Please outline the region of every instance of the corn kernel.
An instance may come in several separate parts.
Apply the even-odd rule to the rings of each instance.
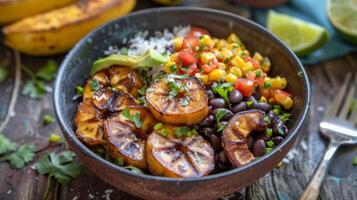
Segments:
[[[217,81],[224,80],[226,75],[226,74],[225,70],[219,69],[215,69],[211,71],[208,75],[208,80],[211,81]]]
[[[243,50],[242,53],[242,57],[249,57],[250,55],[249,51],[247,50]]]
[[[271,63],[269,58],[265,57],[264,56],[262,63],[261,62],[262,69],[264,72],[268,72],[270,69]]]
[[[208,82],[208,75],[199,73],[196,73],[195,76],[197,78],[204,84],[207,84]]]
[[[214,43],[210,36],[208,35],[202,35],[199,40],[199,44],[200,48],[205,49],[205,48],[210,49],[214,47]]]
[[[284,100],[278,103],[284,107],[284,109],[288,110],[292,108],[293,104],[293,101],[291,97],[287,96],[288,97],[284,98]]]
[[[182,48],[183,42],[183,37],[175,37],[173,41],[173,44],[176,51],[178,51]]]
[[[231,33],[227,39],[228,42],[231,43],[241,43],[241,42],[240,38],[236,35],[237,34]]]
[[[236,66],[240,68],[245,65],[245,64],[244,60],[240,57],[238,56],[237,56],[233,57],[233,58],[230,63],[232,64],[230,65]]]
[[[177,71],[175,70],[177,70],[176,63],[172,61],[169,61],[165,64],[164,69],[167,74]]]
[[[207,64],[211,61],[216,58],[214,54],[209,52],[205,53],[202,53],[200,58],[202,63],[203,64]]]
[[[283,89],[287,86],[287,82],[286,78],[285,78],[278,76],[276,77],[271,79],[270,81],[273,89]]]
[[[219,69],[226,70],[226,68],[227,68],[225,63],[219,62],[217,64]]]
[[[253,71],[254,69],[254,68],[251,62],[246,62],[241,68],[241,69],[243,73],[244,74],[245,74],[250,71]]]
[[[226,40],[221,39],[219,40],[218,41],[215,45],[216,48],[218,49],[222,49],[226,47],[227,47],[228,44]]]
[[[235,76],[239,78],[243,76],[242,71],[241,72],[240,68],[234,66],[232,67],[231,67],[229,71],[230,73],[235,75]]]
[[[240,49],[240,46],[236,43],[230,43],[227,45],[227,49],[234,51],[236,49]]]
[[[217,55],[218,60],[223,61],[221,62],[226,62],[230,60],[233,56],[233,55],[232,51],[226,48],[225,48],[221,50]]]
[[[175,62],[176,62],[178,55],[177,51],[176,53],[171,54],[169,60]]]
[[[238,77],[231,73],[227,74],[227,76],[225,77],[225,81],[228,82],[232,83],[236,83],[236,82],[238,78]]]
[[[259,100],[259,102],[266,103],[267,103],[267,98],[263,96],[261,96]]]
[[[263,59],[264,59],[260,53],[256,52],[255,52],[253,56],[253,60],[258,61],[256,62],[262,63]]]

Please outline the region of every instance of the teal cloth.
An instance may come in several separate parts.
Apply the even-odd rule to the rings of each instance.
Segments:
[[[329,34],[329,39],[327,43],[321,48],[317,50],[309,55],[305,57],[300,58],[303,64],[314,64],[322,62],[331,59],[343,56],[353,51],[357,51],[357,46],[354,46],[347,43],[340,37],[329,21],[326,11],[326,0],[290,0],[289,2],[283,5],[271,8],[273,10],[293,16],[297,17],[306,21],[309,21],[320,25],[324,27],[328,30]],[[254,20],[264,26],[266,26],[267,16],[267,12],[269,9],[257,9],[253,11],[253,20]]]

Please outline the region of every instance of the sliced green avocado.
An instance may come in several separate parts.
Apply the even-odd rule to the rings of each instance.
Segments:
[[[148,52],[141,56],[115,55],[111,55],[105,58],[100,59],[95,61],[92,66],[90,74],[92,75],[101,70],[108,68],[113,65],[120,65],[127,66],[131,67],[135,69],[138,68],[144,68],[156,66],[164,63],[168,61],[168,56],[165,56],[151,50],[148,51]]]

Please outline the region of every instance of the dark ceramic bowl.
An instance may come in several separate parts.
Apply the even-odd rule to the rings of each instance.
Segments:
[[[306,116],[310,99],[310,92],[308,78],[303,67],[295,55],[283,43],[262,27],[248,20],[232,14],[215,10],[199,8],[186,8],[167,8],[153,9],[136,12],[125,17],[110,22],[92,32],[83,39],[70,51],[61,65],[55,85],[54,98],[54,103],[56,115],[65,137],[71,148],[78,156],[80,160],[87,168],[107,182],[124,191],[143,198],[158,199],[211,199],[229,194],[237,191],[244,187],[248,186],[262,177],[270,171],[283,159],[294,143],[300,132],[299,131]],[[78,102],[72,99],[75,95],[75,87],[84,83],[88,76],[92,63],[98,58],[104,56],[103,52],[111,45],[115,44],[120,45],[120,41],[124,38],[131,38],[136,32],[147,30],[151,31],[169,29],[177,25],[188,25],[205,27],[213,35],[219,37],[227,37],[229,33],[237,33],[251,52],[257,51],[271,58],[272,62],[272,74],[286,76],[289,82],[287,90],[293,94],[295,104],[292,110],[292,116],[288,125],[290,132],[284,141],[270,153],[242,167],[221,173],[198,178],[177,179],[141,174],[136,174],[113,164],[101,158],[87,148],[75,135],[73,121]]]

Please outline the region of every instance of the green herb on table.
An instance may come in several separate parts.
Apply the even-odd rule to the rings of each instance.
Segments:
[[[8,72],[7,68],[0,66],[0,83],[4,81],[8,76],[9,72]]]
[[[37,171],[41,175],[48,175],[47,184],[44,196],[45,199],[49,191],[51,180],[53,178],[61,184],[67,184],[73,179],[80,175],[80,164],[76,163],[74,158],[75,154],[70,151],[64,151],[64,152],[57,154],[55,152],[42,156],[39,161],[34,164],[32,168]]]
[[[35,99],[39,99],[43,97],[49,89],[46,89],[45,81],[50,81],[54,80],[57,69],[58,68],[56,62],[53,60],[49,60],[48,63],[41,68],[35,73],[25,66],[21,66],[25,73],[27,73],[30,77],[31,79],[26,81],[26,82],[22,90],[22,94],[31,98]]]
[[[45,114],[43,117],[43,121],[44,125],[48,125],[54,122],[55,121],[53,117],[49,114]]]
[[[6,137],[4,135],[0,134],[0,155],[5,154],[9,152],[15,151],[17,146],[16,143],[12,142]]]
[[[353,164],[355,166],[357,166],[357,157],[356,155],[353,159],[352,165]]]
[[[137,128],[141,128],[142,126],[142,121],[140,119],[140,114],[141,113],[137,112],[133,115],[131,115],[129,110],[130,109],[126,108],[122,111],[122,115],[130,121],[134,123]]]
[[[10,154],[3,156],[5,157],[0,158],[0,161],[6,160],[10,162],[11,167],[14,169],[19,169],[24,167],[26,163],[28,163],[32,161],[35,155],[35,152],[36,150],[34,145],[25,144],[21,146],[20,146],[18,150]]]
[[[217,87],[212,88],[214,93],[215,93],[221,96],[227,103],[230,109],[231,107],[231,105],[229,101],[229,94],[233,89],[233,85],[230,83],[224,83],[222,84],[215,86]]]

